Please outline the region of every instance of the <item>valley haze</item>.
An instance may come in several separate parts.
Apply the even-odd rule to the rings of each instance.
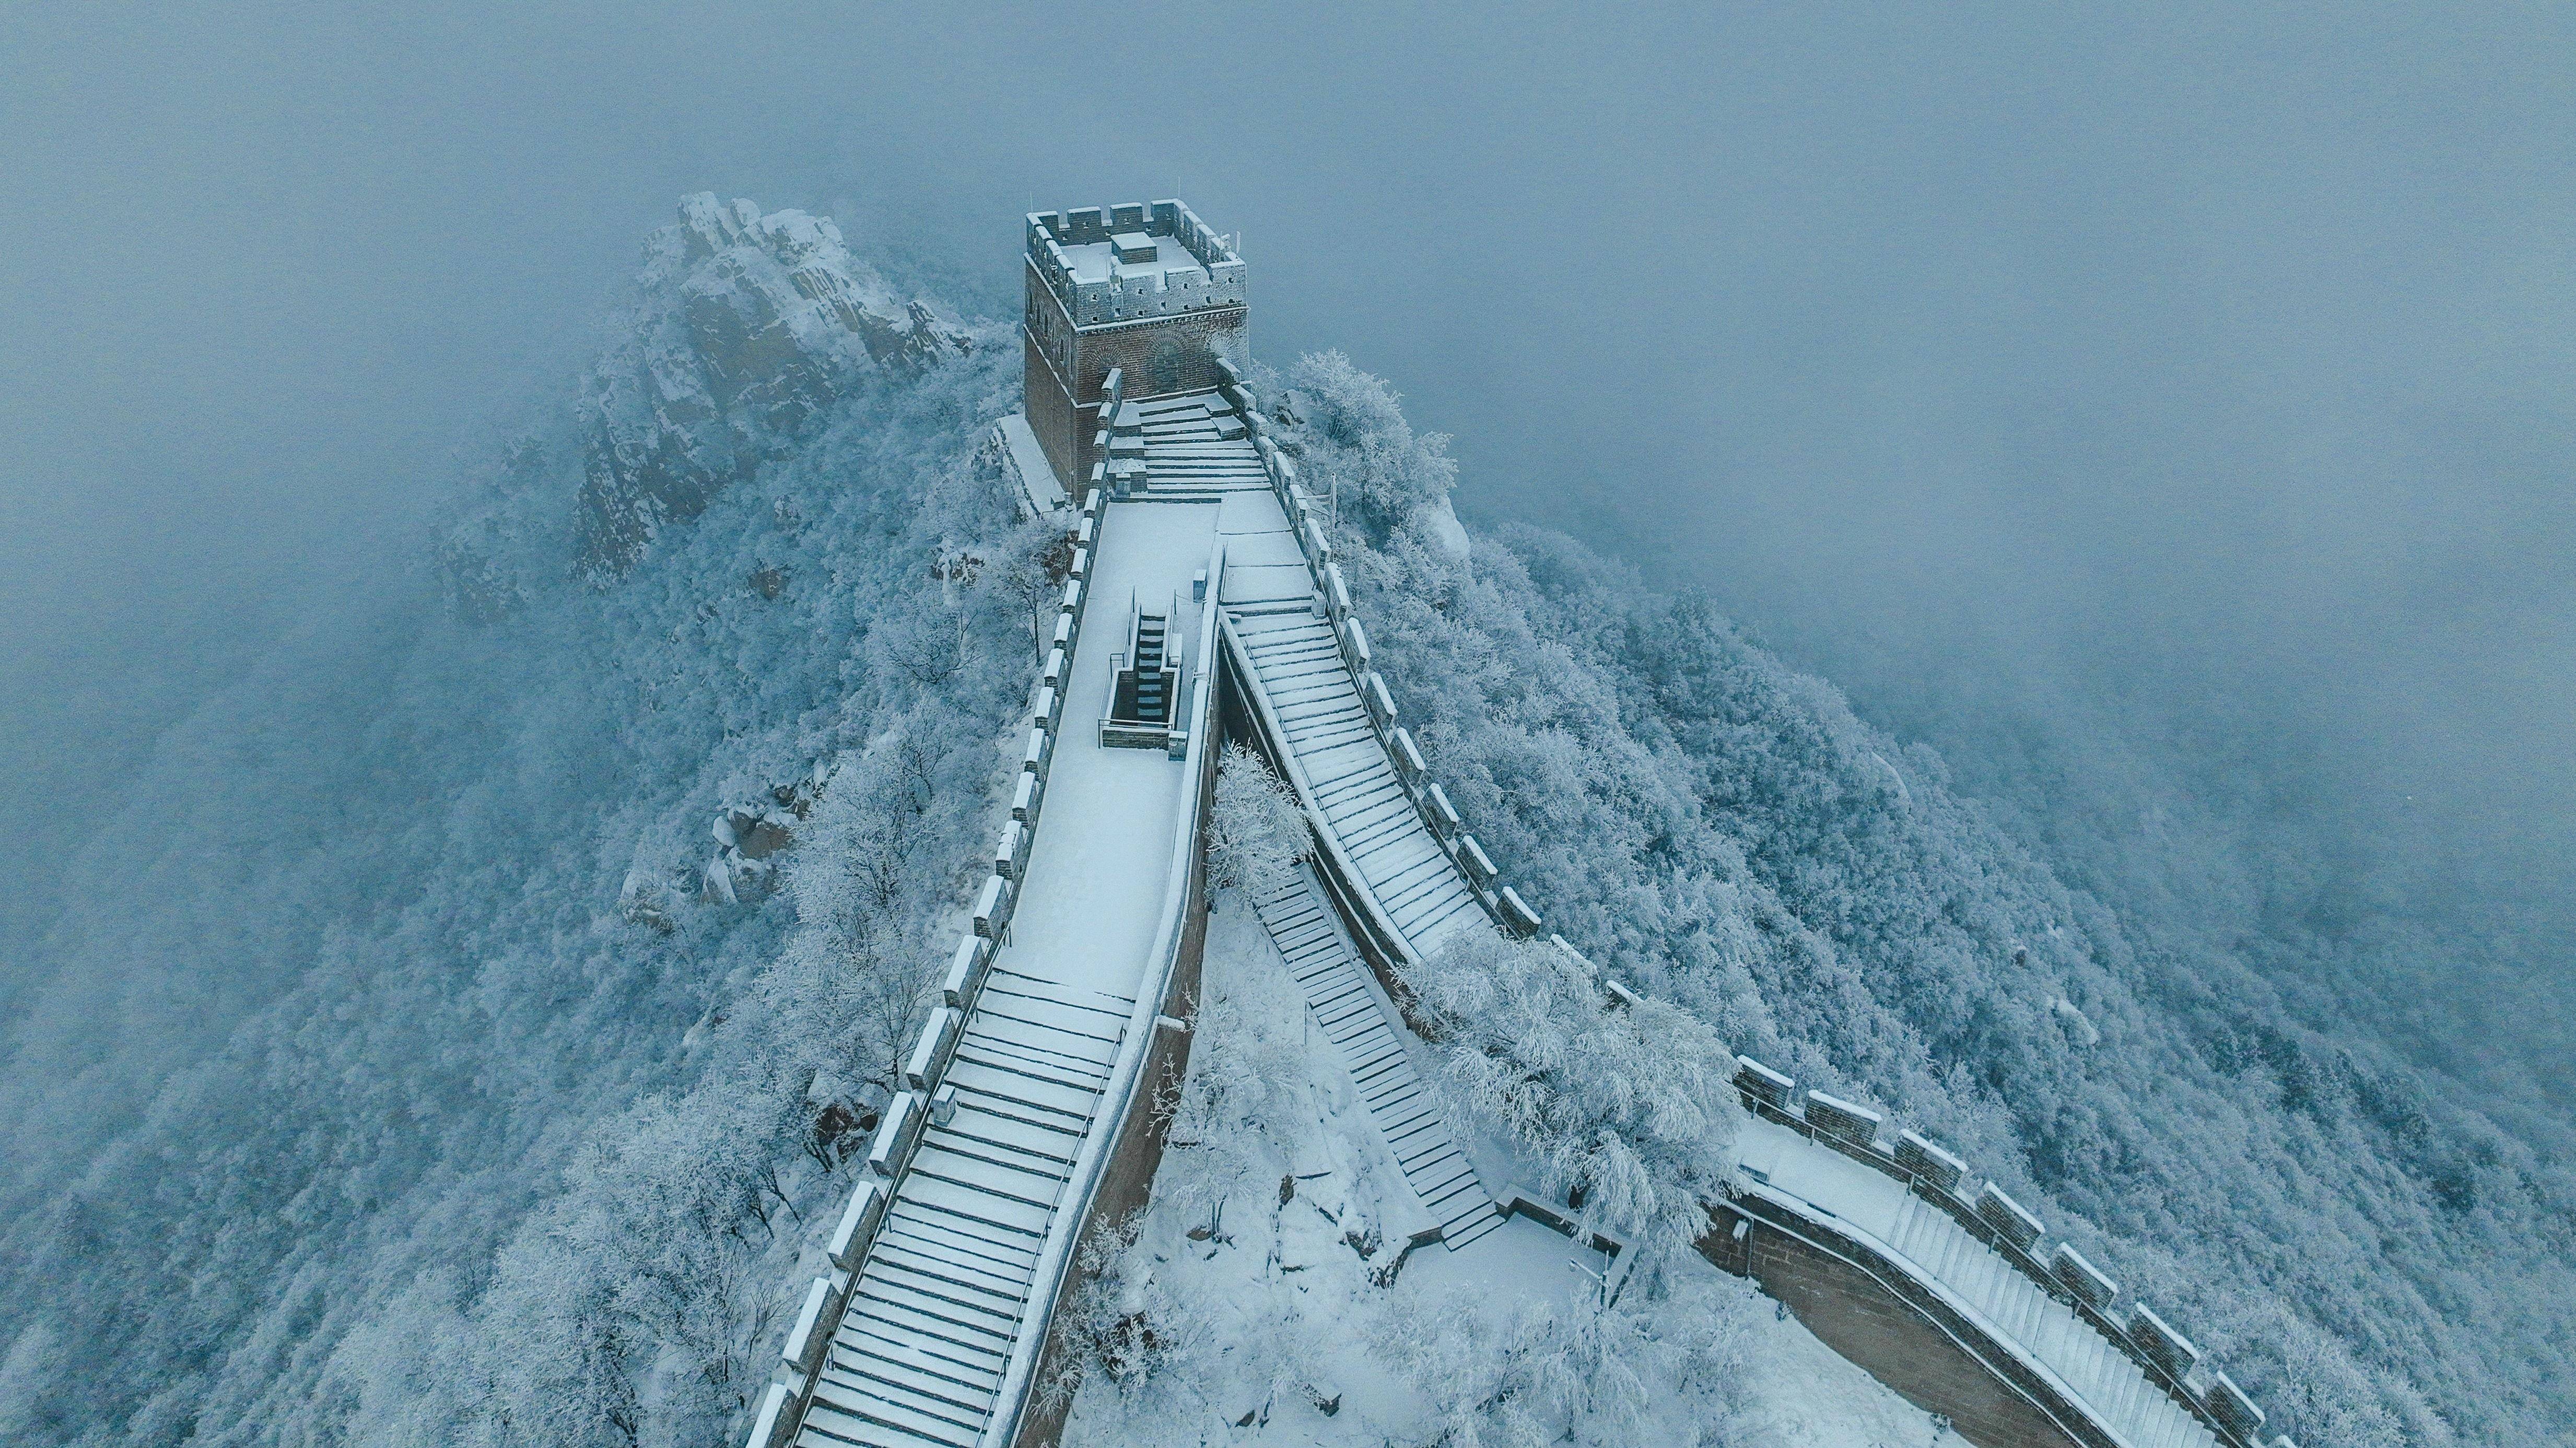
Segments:
[[[797,1146],[803,1100],[860,1096],[908,1040],[918,980],[848,990],[818,962],[928,960],[979,856],[1028,652],[997,583],[925,588],[925,558],[1031,549],[976,460],[985,428],[1018,405],[1019,218],[1026,210],[1185,194],[1250,260],[1255,386],[1306,401],[1310,470],[1343,469],[1353,575],[1389,680],[1481,840],[1568,938],[1747,1053],[1936,1129],[2228,1356],[2306,1443],[2555,1441],[2576,1432],[2568,1318],[2576,1043],[2572,344],[2576,40],[2564,15],[2398,6],[2350,16],[2239,8],[1517,12],[879,11],[827,6],[458,7],[394,18],[267,6],[19,14],[0,53],[0,154],[22,204],[0,210],[0,618],[0,864],[0,1437],[40,1443],[566,1440],[630,1419],[638,1442],[734,1440],[832,1172]],[[839,278],[850,310],[748,368],[703,323],[795,314],[800,263]],[[754,800],[794,816],[795,849],[744,862],[733,903],[706,900],[710,828]],[[1235,1102],[1287,1151],[1286,1107],[1320,1086]],[[1101,78],[1152,74],[1151,101],[1105,103]],[[662,1324],[609,1353],[601,1322]],[[1179,1422],[1144,1381],[1134,1421]]]

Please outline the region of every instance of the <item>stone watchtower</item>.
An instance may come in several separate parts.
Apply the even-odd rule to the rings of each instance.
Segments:
[[[1120,371],[1123,401],[1217,387],[1219,357],[1241,364],[1246,312],[1244,264],[1234,250],[1178,199],[1028,215],[1024,323],[1026,421],[1065,492],[1078,500],[1098,455],[1094,443],[1105,382],[1112,369]]]

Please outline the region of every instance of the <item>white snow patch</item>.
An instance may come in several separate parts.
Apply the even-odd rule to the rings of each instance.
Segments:
[[[1041,517],[1069,505],[1067,493],[1023,413],[1012,413],[997,425],[1005,447],[1005,456],[1021,487],[1026,504],[1033,514]]]
[[[1471,540],[1456,515],[1452,500],[1444,494],[1437,502],[1424,508],[1425,530],[1433,542],[1445,553],[1462,563],[1468,561],[1472,553]]]
[[[1524,1217],[1457,1252],[1427,1243],[1385,1281],[1421,1211],[1384,1149],[1332,1043],[1318,1028],[1246,899],[1228,893],[1209,922],[1202,1026],[1191,1061],[1191,1085],[1221,1087],[1215,1120],[1192,1119],[1188,1097],[1135,1245],[1099,1290],[1117,1294],[1091,1322],[1140,1313],[1159,1332],[1153,1368],[1119,1383],[1097,1372],[1079,1390],[1063,1440],[1068,1446],[1232,1443],[1347,1448],[1432,1442],[1443,1432],[1442,1405],[1475,1400],[1479,1375],[1509,1357],[1542,1379],[1610,1338],[1648,1385],[1642,1423],[1623,1435],[1590,1423],[1578,1441],[1784,1445],[1788,1448],[1924,1448],[1951,1441],[1933,1420],[1833,1353],[1744,1281],[1687,1268],[1673,1300],[1651,1303],[1641,1288],[1596,1330],[1588,1307],[1607,1259]],[[1574,1379],[1605,1384],[1616,1374],[1577,1368]]]

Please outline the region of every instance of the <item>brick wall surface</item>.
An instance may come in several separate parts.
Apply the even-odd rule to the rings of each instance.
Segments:
[[[1216,359],[1238,355],[1247,314],[1240,306],[1082,329],[1075,326],[1060,299],[1031,264],[1024,275],[1024,406],[1031,426],[1069,493],[1078,495],[1095,459],[1091,443],[1098,428],[1098,406],[1108,371],[1121,368],[1123,395],[1132,399],[1215,388],[1221,379]]]
[[[1819,1339],[1917,1407],[1947,1417],[1959,1436],[1979,1448],[2085,1448],[2079,1441],[2002,1381],[1930,1320],[1897,1298],[1865,1270],[1798,1238],[1720,1207],[1712,1210],[1715,1227],[1701,1245],[1702,1254],[1724,1271],[1749,1277],[1790,1310]],[[1740,1243],[1733,1234],[1739,1221],[1748,1229]]]
[[[1069,495],[1078,498],[1088,472],[1083,455],[1095,412],[1086,412],[1076,406],[1041,353],[1036,341],[1024,333],[1024,411],[1033,433]]]
[[[1085,330],[1078,334],[1075,378],[1079,397],[1096,403],[1110,368],[1122,368],[1124,395],[1131,399],[1214,388],[1222,379],[1215,361],[1238,346],[1246,316],[1243,308],[1229,308]]]

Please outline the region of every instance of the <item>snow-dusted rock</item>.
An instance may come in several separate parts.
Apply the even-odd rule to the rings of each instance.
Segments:
[[[849,392],[873,368],[915,369],[966,348],[966,331],[919,301],[899,297],[872,268],[852,255],[834,223],[793,209],[763,215],[753,203],[700,193],[683,201],[678,222],[650,241],[633,324],[590,376],[583,404],[585,557],[593,567],[622,568],[641,553],[663,521],[694,518],[715,494],[790,446],[833,401]]]

